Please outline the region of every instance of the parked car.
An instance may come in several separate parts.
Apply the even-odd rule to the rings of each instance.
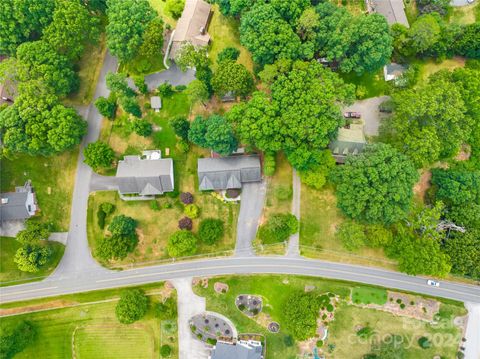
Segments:
[[[428,279],[430,280],[427,280],[427,284],[431,286],[439,287],[440,285],[440,283],[436,281],[432,280]]]
[[[344,114],[343,114],[345,118],[361,118],[361,114],[358,112],[352,112],[348,111],[350,112],[344,112]]]

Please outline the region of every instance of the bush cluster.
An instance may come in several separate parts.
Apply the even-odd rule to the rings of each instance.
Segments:
[[[259,228],[258,235],[263,244],[270,244],[282,242],[288,239],[290,235],[298,232],[298,219],[294,215],[289,213],[290,214],[275,214],[270,217],[268,221]]]

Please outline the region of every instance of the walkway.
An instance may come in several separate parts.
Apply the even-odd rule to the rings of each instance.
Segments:
[[[262,213],[265,200],[266,190],[266,185],[264,180],[263,182],[247,183],[243,184],[242,189],[240,205],[240,211],[237,226],[237,238],[235,250],[235,256],[254,256],[254,252],[252,246],[252,241],[255,239],[260,218]]]
[[[294,168],[292,178],[293,195],[292,198],[292,214],[296,216],[299,222],[300,220],[301,198],[301,183],[300,178],[298,174]],[[298,232],[290,236],[288,246],[287,252],[287,256],[291,257],[300,256],[299,243],[299,230]]]
[[[208,352],[205,345],[200,341],[194,338],[189,326],[189,321],[193,316],[206,312],[206,302],[205,298],[197,296],[192,289],[192,277],[182,278],[173,280],[172,282],[177,291],[178,325],[179,351],[179,359],[204,359],[208,358]]]

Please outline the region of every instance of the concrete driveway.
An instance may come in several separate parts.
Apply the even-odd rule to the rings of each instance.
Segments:
[[[352,105],[345,108],[344,111],[349,111],[360,112],[365,123],[365,134],[368,136],[377,136],[380,124],[382,119],[385,115],[381,113],[378,108],[379,105],[386,100],[389,99],[389,96],[381,96],[358,101],[357,101]]]
[[[468,315],[467,330],[466,328],[465,338],[468,340],[464,343],[465,349],[465,359],[476,359],[480,358],[480,304],[476,303],[465,303],[465,307],[467,308],[469,313]]]
[[[183,72],[174,64],[172,64],[169,69],[156,73],[149,75],[145,77],[145,81],[147,85],[150,90],[156,89],[160,84],[167,82],[174,86],[181,85],[187,85],[195,79],[195,72],[193,69],[189,69],[185,72]]]
[[[264,181],[260,182],[252,183],[245,183],[242,188],[240,210],[237,227],[237,238],[235,250],[235,256],[253,256],[252,242],[256,236],[258,226],[265,200],[266,190],[266,185]]]
[[[100,191],[105,190],[118,190],[118,185],[117,183],[118,179],[114,176],[104,176],[94,173],[93,172],[91,177],[90,184],[90,192]]]

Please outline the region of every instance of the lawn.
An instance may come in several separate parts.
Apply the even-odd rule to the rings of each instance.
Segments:
[[[358,345],[359,338],[355,334],[355,328],[362,327],[368,325],[379,331],[382,335],[391,333],[400,334],[414,342],[408,352],[407,358],[432,358],[435,352],[451,359],[461,337],[459,330],[451,324],[454,316],[464,315],[465,311],[461,304],[441,304],[442,319],[440,325],[434,326],[422,321],[393,315],[387,312],[370,309],[364,309],[347,304],[352,288],[365,297],[383,290],[346,282],[307,277],[272,275],[258,275],[256,276],[233,276],[210,278],[207,289],[199,285],[193,288],[197,295],[206,297],[207,310],[220,313],[232,320],[239,333],[258,333],[266,336],[267,350],[266,359],[274,358],[291,359],[297,358],[298,350],[296,346],[287,346],[284,339],[290,334],[286,328],[284,306],[288,297],[295,291],[304,291],[305,286],[314,286],[314,293],[322,294],[328,292],[333,292],[341,298],[340,305],[335,312],[335,318],[329,326],[329,336],[324,347],[331,343],[335,345],[332,358],[359,358],[370,350],[370,343],[363,341]],[[241,294],[250,294],[262,296],[263,302],[263,311],[266,315],[260,314],[259,321],[262,325],[242,314],[235,306],[235,298]],[[421,351],[416,341],[421,335],[431,336],[436,335],[445,337],[445,342],[425,352]],[[280,334],[269,333],[264,326],[270,321],[277,321],[280,325]],[[224,294],[216,293],[213,288],[216,281],[228,284],[229,290]]]
[[[357,88],[357,96],[362,99],[374,97],[381,96],[385,94],[389,87],[388,83],[384,79],[383,68],[374,73],[367,72],[360,76],[358,76],[355,72],[351,72],[347,74],[340,74],[341,78],[347,83],[354,84]],[[364,93],[363,97],[358,95],[359,87],[363,88]]]
[[[95,91],[98,79],[106,52],[105,34],[102,31],[98,44],[87,44],[83,54],[77,65],[79,69],[78,73],[80,80],[79,90],[76,92],[71,94],[65,101],[66,104],[75,105],[83,105],[88,104],[92,101]]]
[[[14,191],[15,186],[23,186],[27,180],[31,180],[36,193],[39,211],[37,215],[40,221],[52,223],[54,231],[68,231],[69,226],[71,202],[74,184],[78,152],[78,148],[60,155],[47,157],[39,156],[17,155],[12,159],[2,159],[0,164],[1,168],[0,174],[1,192]]]
[[[165,10],[166,1],[160,0],[148,0],[150,4],[157,12],[159,16],[163,19],[165,23],[170,25],[173,28],[175,28],[177,21],[178,20],[173,19]]]
[[[357,303],[369,304],[373,303],[375,304],[382,305],[387,302],[387,293],[386,289],[382,288],[370,287],[363,286],[361,287],[354,287],[351,294],[352,302]]]
[[[472,4],[466,6],[456,7],[452,7],[451,11],[449,15],[449,22],[464,25],[475,23],[475,21],[480,20],[480,9],[479,2],[477,1]]]
[[[2,326],[14,325],[22,320],[28,321],[36,328],[37,334],[34,342],[14,358],[73,358],[91,359],[108,358],[124,359],[131,358],[158,358],[160,346],[167,343],[175,349],[171,358],[178,357],[177,332],[172,330],[167,336],[162,336],[161,330],[162,322],[154,316],[153,304],[143,319],[130,325],[119,324],[115,317],[115,307],[118,299],[118,289],[114,292],[98,292],[102,295],[98,299],[103,302],[85,303],[77,306],[6,317],[2,318]],[[158,283],[153,286],[147,286],[151,304],[160,301],[165,297],[176,294],[166,289]],[[45,302],[44,309],[57,307],[60,302],[67,306],[78,303],[77,299],[85,295],[68,296],[69,300],[64,300],[64,297],[53,298]],[[174,322],[176,318],[172,318],[171,323],[176,327]]]
[[[346,7],[348,11],[354,15],[358,15],[362,14],[366,12],[366,8],[365,1],[363,0],[331,0],[329,1],[339,7]]]
[[[213,15],[208,30],[211,37],[211,45],[209,51],[209,56],[212,60],[213,66],[215,69],[217,56],[225,47],[234,47],[240,50],[240,55],[238,59],[238,62],[244,65],[249,71],[253,71],[253,62],[250,54],[247,49],[240,45],[239,38],[239,21],[231,17],[226,17],[222,15],[217,4],[212,7],[213,11]]]
[[[346,250],[340,241],[335,238],[336,227],[345,219],[336,205],[336,199],[333,189],[327,187],[319,191],[302,184],[301,202],[300,239],[301,250],[302,254],[311,257],[332,261],[336,261],[366,265],[383,267],[391,269],[396,269],[395,263],[387,259],[381,249],[374,249],[365,247],[354,253]]]
[[[0,237],[0,286],[17,284],[36,280],[40,280],[47,276],[55,269],[62,257],[65,248],[62,244],[55,242],[51,242],[53,253],[49,262],[41,268],[39,272],[31,273],[21,271],[17,268],[17,264],[13,260],[17,249],[21,247],[21,245],[15,238],[5,237]]]
[[[426,81],[430,75],[444,69],[451,71],[457,68],[464,67],[465,63],[465,59],[461,57],[453,57],[455,58],[443,60],[442,62],[438,63],[433,60],[415,60],[414,63],[417,63],[420,67],[419,78],[424,81]]]
[[[121,63],[118,71],[125,73],[129,76],[143,75],[143,76],[159,72],[165,69],[163,61],[164,56],[162,52],[156,55],[151,57],[144,57],[138,56],[133,59],[127,63]]]

